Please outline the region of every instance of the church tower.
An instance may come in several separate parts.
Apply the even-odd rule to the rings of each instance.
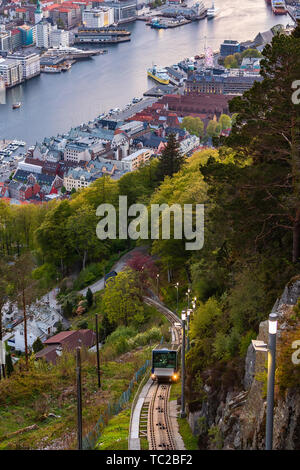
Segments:
[[[37,0],[37,7],[34,13],[35,20],[35,24],[39,23],[43,18],[43,14],[40,3],[40,0]]]

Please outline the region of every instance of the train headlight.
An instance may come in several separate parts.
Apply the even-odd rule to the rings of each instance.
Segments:
[[[156,378],[155,374],[151,374],[151,378],[154,380]]]

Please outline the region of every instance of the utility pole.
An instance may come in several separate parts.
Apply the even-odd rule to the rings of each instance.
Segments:
[[[181,392],[181,410],[180,414],[181,418],[185,418],[186,417],[185,408],[185,328],[186,312],[182,310],[181,320],[182,318],[182,346],[181,357],[182,361],[181,374],[181,385],[182,383]]]
[[[81,349],[82,348],[78,347],[76,349],[76,371],[77,393],[77,434],[78,446],[78,450],[82,450],[82,396],[81,375],[81,357],[80,353]]]
[[[159,274],[156,275],[157,281],[157,296],[159,299]]]
[[[100,371],[100,364],[99,347],[99,337],[98,320],[98,314],[96,314],[95,319],[96,325],[95,323],[96,331],[96,342],[97,360],[97,368],[98,384],[98,388],[101,388]]]

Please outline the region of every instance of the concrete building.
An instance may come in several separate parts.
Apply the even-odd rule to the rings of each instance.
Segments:
[[[0,51],[5,52],[7,52],[11,50],[11,32],[9,31],[1,31],[0,34]]]
[[[90,28],[100,28],[109,26],[114,23],[114,9],[110,7],[103,7],[99,8],[88,9],[84,10],[82,14],[82,21],[85,27]]]
[[[22,34],[20,30],[16,28],[11,31],[11,50],[14,51],[20,49],[22,46]]]
[[[114,10],[114,22],[117,23],[123,23],[130,22],[135,20],[137,15],[136,12],[136,1],[134,0],[130,0],[126,1],[119,1],[121,2],[113,1],[106,1],[105,4],[108,7],[112,7]]]
[[[69,30],[79,25],[82,19],[81,10],[80,6],[75,4],[65,6],[62,4],[54,8],[49,11],[49,16],[55,24],[59,24],[63,29]]]
[[[76,189],[76,190],[88,187],[90,184],[98,178],[102,176],[102,174],[96,175],[83,169],[79,167],[77,168],[70,168],[67,174],[65,175],[64,180],[64,185],[67,191],[71,191],[72,189]]]
[[[50,36],[52,29],[52,25],[47,20],[43,19],[36,26],[36,46],[39,48],[43,48],[48,49],[50,46]]]
[[[27,80],[36,76],[40,74],[40,57],[38,54],[32,53],[19,53],[15,52],[14,54],[10,54],[7,56],[7,60],[15,60],[19,61],[22,65],[23,69],[23,80]]]
[[[102,141],[98,139],[92,138],[86,137],[88,138],[80,138],[73,142],[69,142],[66,146],[64,152],[64,160],[71,162],[78,163],[81,161],[89,161],[93,158],[95,158],[104,153],[105,149]]]
[[[6,88],[9,88],[19,84],[23,82],[23,68],[20,62],[15,60],[9,60],[1,58],[0,59],[0,76],[2,76],[3,77]]]
[[[238,41],[232,40],[223,40],[225,41],[221,44],[220,51],[221,57],[225,57],[229,55],[232,55],[241,51],[240,43]]]
[[[153,153],[154,152],[150,149],[144,148],[133,153],[122,159],[122,163],[123,169],[129,171],[133,171],[138,169],[140,165],[147,163],[150,159]]]
[[[54,27],[51,31],[50,34],[50,43],[51,47],[68,47],[70,42],[69,39],[69,32],[64,30],[58,29]]]

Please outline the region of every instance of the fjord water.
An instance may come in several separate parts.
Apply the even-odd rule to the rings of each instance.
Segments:
[[[162,66],[171,65],[183,59],[203,52],[206,36],[206,44],[214,50],[219,48],[220,43],[225,39],[247,40],[255,37],[258,32],[267,30],[276,24],[292,24],[290,16],[275,16],[264,0],[216,0],[215,4],[221,10],[218,16],[212,20],[207,19],[174,29],[162,30],[153,30],[140,21],[125,26],[132,32],[131,42],[106,47],[109,54],[97,56],[92,59],[76,63],[69,72],[57,74],[43,74],[21,85],[7,91],[6,104],[0,105],[0,138],[15,138],[25,140],[28,144],[32,144],[46,136],[55,135],[94,118],[101,113],[115,107],[122,107],[136,96],[141,96],[144,91],[155,84],[147,78],[146,71],[153,63]],[[22,107],[12,111],[12,103],[22,101]],[[209,7],[212,0],[205,0]]]

